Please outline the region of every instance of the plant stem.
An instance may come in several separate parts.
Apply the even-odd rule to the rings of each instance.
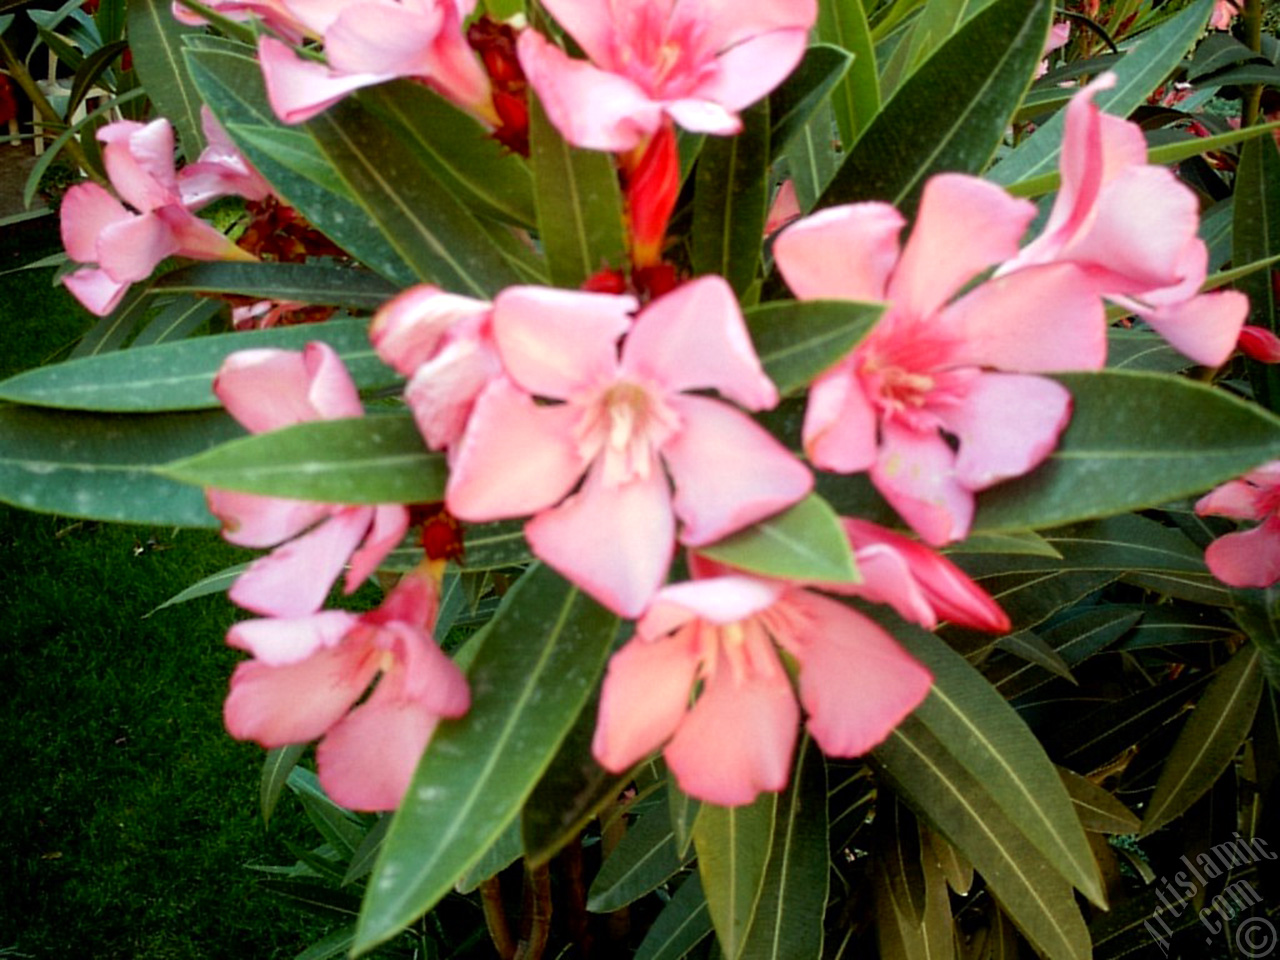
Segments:
[[[496,952],[501,960],[513,960],[517,949],[511,933],[503,903],[500,878],[496,875],[480,883],[479,889],[486,925]]]
[[[1245,31],[1245,43],[1254,53],[1262,53],[1262,0],[1246,0],[1243,11],[1243,19]],[[1241,124],[1245,128],[1253,125],[1259,121],[1261,99],[1263,88],[1263,84],[1255,84],[1247,89],[1244,98]]]
[[[513,960],[541,960],[549,939],[552,908],[549,867],[544,864],[526,873],[526,902],[524,912],[522,937]]]

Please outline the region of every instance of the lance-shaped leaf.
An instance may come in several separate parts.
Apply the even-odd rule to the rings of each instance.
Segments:
[[[476,119],[421,83],[403,79],[362,90],[357,96],[371,109],[400,126],[425,159],[458,198],[478,211],[521,226],[533,227],[535,223],[533,183],[529,168],[522,157],[500,145]]]
[[[735,807],[703,806],[694,827],[694,839],[702,884],[723,957],[727,960],[739,960],[760,899],[773,840],[777,794],[762,793],[751,805]]]
[[[674,876],[690,858],[677,854],[675,834],[665,800],[639,817],[629,828],[618,844],[605,860],[588,893],[587,910],[598,913],[612,912],[649,893]]]
[[[183,58],[183,36],[200,32],[200,28],[185,26],[174,18],[170,3],[165,0],[130,0],[127,6],[128,38],[137,72],[158,114],[166,118],[172,123],[185,156],[190,163],[197,158],[204,145],[200,113],[201,99]]]
[[[1097,92],[1093,101],[1102,111],[1124,117],[1146,101],[1151,92],[1168,78],[1204,31],[1214,0],[1197,0],[1193,4],[1141,36],[1114,68],[1117,78],[1115,87]],[[1010,185],[1057,170],[1066,116],[1060,111],[1042,124],[1013,151],[992,169],[988,178],[1003,185]]]
[[[358,387],[368,389],[392,386],[401,379],[378,359],[367,339],[367,321],[349,320],[316,325],[306,325],[212,336],[100,355],[34,369],[0,383],[0,399],[57,408],[120,412],[138,412],[214,408],[221,405],[212,389],[213,378],[226,357],[239,350],[266,348],[301,350],[308,342],[320,340],[330,344],[345,361]]]
[[[1114,642],[1130,630],[1143,616],[1142,610],[1129,607],[1100,606],[1085,609],[1065,617],[1036,634],[1068,668],[1079,663]],[[983,673],[1002,695],[1010,700],[1048,681],[1051,676],[1036,665],[1017,657],[996,655],[983,664]]]
[[[928,838],[929,833],[897,798],[889,795],[875,818],[876,844],[873,871],[878,943],[882,960],[909,960],[916,957],[939,957],[952,955],[953,924],[946,879]]]
[[[368,311],[375,310],[400,290],[375,273],[322,261],[312,261],[307,263],[199,263],[167,273],[153,284],[152,291],[228,294],[280,301],[344,307]]]
[[[839,172],[820,200],[819,207],[870,199],[887,201],[910,215],[929,176],[945,171],[978,173],[987,165],[1005,135],[1006,128],[1034,75],[1048,31],[1052,5],[1044,0],[995,0],[951,36],[898,90],[854,144]]]
[[[454,887],[457,892],[465,894],[473,892],[484,882],[494,877],[522,856],[523,848],[519,818],[513,818],[502,831],[490,847],[455,883]]]
[[[387,939],[436,904],[464,872],[484,854],[520,810],[580,712],[601,672],[619,620],[546,567],[532,568],[507,595],[497,615],[484,630],[479,650],[468,674],[473,703],[466,718],[443,722],[436,730],[386,838],[367,891],[359,923],[356,952],[362,952]]]
[[[431,165],[403,139],[404,135],[364,109],[357,100],[348,98],[309,122],[308,127],[359,203],[402,259],[412,267],[420,280],[434,282],[452,292],[488,299],[503,287],[520,282],[522,278],[489,232],[437,177]]]
[[[798,204],[804,213],[811,211],[838,171],[843,155],[832,135],[834,119],[830,103],[822,103],[808,121],[778,151],[795,187]]]
[[[244,436],[207,452],[157,468],[160,475],[199,486],[294,499],[349,504],[416,503],[443,500],[447,471],[443,455],[427,452],[412,418],[408,413],[305,422],[273,432]]]
[[[699,552],[717,561],[751,572],[779,578],[837,583],[853,583],[859,580],[848,539],[834,511],[817,494],[812,494],[792,507],[709,546],[699,548]]]
[[[1109,792],[1092,781],[1066,768],[1059,768],[1059,774],[1072,800],[1083,827],[1090,832],[1114,834],[1132,834],[1138,831],[1141,821],[1122,803]]]
[[[765,371],[783,396],[802,390],[817,376],[838,362],[858,344],[885,311],[884,304],[815,300],[802,301],[779,300],[749,308],[744,313],[750,335]]]
[[[573,289],[602,268],[622,266],[625,258],[622,202],[617,173],[609,154],[575,148],[566,141],[550,122],[536,96],[530,93],[530,160],[534,177],[539,235],[547,257],[552,283]]]
[[[667,790],[669,805],[669,815],[675,836],[678,855],[683,858],[691,847],[693,836],[693,827],[701,807],[701,801],[680,790],[673,777],[668,780]]]
[[[822,956],[823,920],[827,900],[829,875],[827,821],[827,791],[825,763],[816,745],[806,736],[798,751],[799,760],[790,785],[778,795],[772,844],[760,900],[740,955],[745,960],[817,960]]]
[[[950,746],[913,715],[896,728],[873,754],[883,774],[892,782],[900,797],[973,864],[1020,930],[1042,954],[1055,960],[1083,960],[1091,956],[1088,932],[1067,883],[1050,860],[1028,839],[1021,828],[1022,818],[1011,819],[991,797],[985,785],[957,760]]]
[[[1054,377],[1073,393],[1073,417],[1055,452],[1033,473],[1004,483],[979,496],[974,532],[1044,527],[1150,507],[1198,493],[1241,474],[1274,457],[1280,448],[1280,419],[1225,392],[1182,378],[1106,369],[1095,373],[1060,374]]]
[[[903,646],[930,669],[935,679],[929,695],[913,715],[914,722],[931,732],[948,751],[952,761],[965,769],[983,788],[989,802],[1000,808],[1062,876],[1095,903],[1105,904],[1105,895],[1087,839],[1073,811],[1071,801],[1043,747],[1016,712],[971,664],[931,633],[903,626],[893,631]]]
[[[268,823],[285,786],[307,747],[305,744],[293,744],[269,750],[264,760],[259,789],[260,807],[264,823]]]
[[[153,415],[74,413],[0,404],[0,434],[5,437],[0,453],[0,500],[30,510],[115,522],[214,528],[219,524],[208,511],[202,491],[154,473],[155,466],[211,448],[241,433],[243,429],[222,411]]]
[[[807,124],[817,109],[844,77],[855,58],[853,54],[836,45],[820,43],[809,47],[803,59],[793,72],[769,97],[770,143],[776,146],[784,144]]]
[[[769,167],[770,150],[769,101],[765,100],[742,112],[743,131],[734,137],[711,137],[702,149],[696,171],[691,239],[691,258],[694,274],[716,274],[725,277],[740,299],[755,280],[759,261],[770,190]]]
[[[370,220],[305,127],[288,128],[281,125],[269,108],[260,67],[253,47],[218,38],[197,35],[189,39],[186,57],[196,87],[236,144],[281,197],[345,251],[399,287],[410,286],[417,278],[415,272]]]
[[[1232,259],[1235,264],[1243,264],[1280,254],[1280,150],[1271,136],[1261,136],[1248,141],[1242,149],[1235,182],[1233,201]],[[1280,321],[1280,297],[1273,282],[1273,272],[1268,270],[1254,273],[1237,282],[1237,287],[1248,295],[1250,303],[1249,322],[1277,332]],[[1274,411],[1280,408],[1280,371],[1275,366],[1250,360],[1248,366],[1250,379],[1259,402]]]
[[[70,354],[71,359],[108,353],[122,348],[130,336],[144,319],[151,303],[146,295],[150,284],[144,283],[131,286],[115,310],[98,320],[82,337]]]
[[[221,310],[223,305],[216,300],[192,296],[178,296],[166,303],[162,300],[162,309],[155,316],[148,320],[132,341],[131,347],[139,347],[179,341],[191,336],[212,320]]]
[[[1150,834],[1182,814],[1213,785],[1235,756],[1252,726],[1263,688],[1260,647],[1251,644],[1237,652],[1228,663],[1219,670],[1192,712],[1167,758],[1143,819],[1141,835]]]
[[[695,873],[687,878],[652,924],[635,955],[635,960],[679,960],[687,955],[692,948],[712,933],[713,929],[708,906],[702,888],[700,877]]]
[[[831,102],[842,142],[850,146],[879,111],[881,99],[875,49],[862,0],[829,0],[819,4],[817,31],[819,38],[852,54],[852,64],[832,94]]]

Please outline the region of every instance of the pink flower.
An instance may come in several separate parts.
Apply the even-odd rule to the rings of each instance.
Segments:
[[[1252,529],[1229,533],[1215,540],[1206,550],[1205,559],[1210,570],[1217,579],[1233,587],[1250,588],[1268,587],[1280,580],[1280,459],[1266,464],[1215,489],[1197,502],[1195,509],[1200,516],[1215,515],[1262,522]]]
[[[1253,325],[1244,325],[1240,331],[1237,346],[1244,354],[1254,360],[1264,363],[1271,364],[1280,363],[1280,339],[1270,330],[1264,327]]]
[[[1238,0],[1216,0],[1209,24],[1210,28],[1217,30],[1229,30],[1233,19],[1240,13],[1242,5]]]
[[[485,386],[502,372],[491,328],[491,303],[446,292],[430,285],[422,285],[406,290],[378,310],[369,334],[375,349],[383,361],[410,379],[404,395],[424,438],[433,449],[451,448],[461,437],[476,399]]]
[[[1198,294],[1207,274],[1208,250],[1198,235],[1198,201],[1168,168],[1146,164],[1146,143],[1139,126],[1103,113],[1091,101],[1096,92],[1114,86],[1115,74],[1104,73],[1073,97],[1067,108],[1061,163],[1061,185],[1044,231],[998,271],[1002,276],[1031,265],[1070,261],[1082,270],[1098,293],[1134,312],[1184,354],[1201,365],[1218,366],[1231,354],[1248,310],[1247,298],[1236,290]]]
[[[475,6],[475,0],[358,0],[334,3],[318,3],[295,0],[287,5],[312,36],[322,36],[327,64],[299,57],[289,46],[269,36],[260,39],[259,54],[270,104],[284,123],[299,123],[311,118],[355,90],[400,77],[411,77],[425,82],[448,99],[495,123],[488,77],[466,41],[461,24]]]
[[[1027,373],[1102,367],[1106,355],[1105,320],[1101,303],[1075,267],[1063,263],[1027,269],[982,284],[953,302],[952,298],[985,269],[1013,255],[1035,208],[984,181],[961,175],[939,175],[927,182],[909,242],[900,250],[897,237],[905,222],[894,208],[877,202],[830,208],[785,228],[774,244],[775,258],[790,288],[802,299],[829,298],[889,302],[888,311],[860,345],[812,384],[803,429],[804,447],[816,467],[846,473],[869,470],[874,485],[927,543],[937,545],[966,536],[974,511],[974,493],[1035,468],[1053,449],[1070,416],[1070,395],[1058,383]]]
[[[1070,40],[1070,21],[1063,21],[1052,25],[1043,53],[1047,57],[1052,52],[1064,46]],[[1046,59],[1041,61],[1037,69],[1036,77],[1040,77],[1048,72],[1050,62]]]
[[[263,619],[240,622],[229,630],[228,644],[253,653],[254,659],[237,666],[224,710],[225,723],[232,736],[271,748],[323,738],[316,752],[320,783],[335,802],[356,810],[389,810],[397,807],[440,718],[462,716],[470,707],[470,695],[464,675],[431,639],[439,601],[436,581],[421,568],[406,575],[377,610],[359,616],[343,611],[325,611],[296,619]],[[356,706],[378,674],[374,693]]]
[[[641,613],[666,576],[680,519],[680,542],[695,546],[709,543],[795,503],[812,488],[811,473],[771,436],[730,404],[692,392],[713,389],[751,411],[776,405],[777,390],[760,367],[733,294],[721,278],[708,275],[651,302],[632,322],[633,298],[530,287],[509,288],[496,298],[492,315],[493,335],[507,376],[490,382],[476,401],[463,438],[455,448],[445,503],[457,518],[479,522],[536,513],[524,530],[534,553],[615,612],[627,617]]]
[[[574,60],[533,30],[522,33],[518,49],[521,65],[554,125],[569,142],[581,147],[618,152],[633,150],[659,129],[665,115],[687,129],[711,134],[735,134],[742,128],[737,112],[771,92],[801,60],[816,13],[816,0],[546,0],[543,4],[586,54],[589,62]]]
[[[196,162],[186,165],[177,175],[177,185],[184,206],[189,210],[196,211],[219,197],[240,196],[251,201],[262,201],[272,194],[272,189],[234,144],[206,105],[201,105],[202,127],[207,143]]]
[[[794,180],[789,178],[781,184],[769,208],[763,233],[767,238],[802,215],[802,211],[799,204]]]
[[[230,598],[242,607],[272,617],[300,617],[317,612],[345,564],[350,560],[345,582],[347,593],[353,592],[403,539],[408,529],[409,513],[402,505],[352,506],[286,499],[211,489],[207,493],[210,510],[222,521],[224,538],[240,546],[277,548],[253,563],[231,588]],[[234,418],[254,434],[313,420],[363,416],[363,410],[356,388],[337,354],[323,342],[312,342],[301,352],[267,349],[238,351],[227,358],[214,381],[214,391]]]
[[[84,306],[96,315],[108,315],[119,303],[130,284],[147,278],[162,260],[175,255],[204,260],[254,260],[211,225],[195,216],[183,203],[174,162],[174,132],[167,120],[161,119],[145,125],[131,121],[119,121],[103,127],[96,136],[104,143],[103,158],[110,181],[120,199],[96,183],[79,184],[66,192],[61,211],[61,236],[69,257],[76,262],[98,265],[77,270],[62,281]]]
[[[795,692],[777,647],[799,665],[798,696],[808,718],[807,727],[822,750],[831,756],[858,756],[874,747],[925,698],[933,677],[872,620],[842,603],[794,585],[731,573],[665,586],[637,625],[635,637],[611,658],[604,683],[592,753],[608,771],[621,772],[660,747],[682,790],[707,802],[727,806],[751,803],[760,791],[778,791],[787,784],[799,718]]]
[[[300,41],[306,34],[306,27],[291,10],[286,0],[210,0],[205,5],[216,13],[233,21],[245,22],[257,17],[270,29],[294,41]],[[204,26],[209,22],[177,0],[172,0],[172,15],[180,22],[189,26]]]

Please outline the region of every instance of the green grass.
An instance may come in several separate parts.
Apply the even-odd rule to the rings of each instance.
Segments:
[[[258,812],[257,781],[263,750],[231,739],[221,725],[221,708],[230,673],[241,656],[222,641],[236,613],[223,596],[208,597],[146,615],[186,585],[246,557],[210,532],[116,526],[32,514],[0,505],[0,671],[6,695],[0,700],[0,778],[4,786],[4,814],[0,829],[0,950],[38,958],[89,957],[99,960],[292,957],[328,930],[327,924],[282,905],[257,887],[258,876],[246,865],[292,863],[284,839],[312,847],[316,839],[294,801],[286,798],[268,830]],[[0,276],[0,377],[62,355],[93,320],[42,270]],[[26,246],[24,254],[52,244],[47,225],[13,238]]]

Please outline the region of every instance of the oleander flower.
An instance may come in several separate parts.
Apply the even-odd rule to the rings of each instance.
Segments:
[[[1280,580],[1280,459],[1268,463],[1211,491],[1195,504],[1196,513],[1203,516],[1212,515],[1260,522],[1255,527],[1226,534],[1210,544],[1205,553],[1205,560],[1212,574],[1222,582],[1234,587],[1247,588],[1268,587]]]

